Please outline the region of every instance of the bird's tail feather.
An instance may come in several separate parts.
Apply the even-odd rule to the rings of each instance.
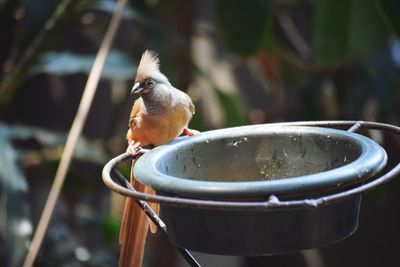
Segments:
[[[149,226],[149,220],[141,209],[132,198],[126,198],[120,231],[119,240],[121,247],[119,262],[119,267],[140,267],[143,259],[145,243],[146,238]],[[131,183],[137,191],[155,195],[155,191],[151,188],[142,184],[134,179],[133,173],[131,173]],[[153,203],[149,206],[158,214],[159,207],[157,203]],[[156,233],[156,226],[151,222],[151,231]],[[134,163],[132,165],[133,168]]]

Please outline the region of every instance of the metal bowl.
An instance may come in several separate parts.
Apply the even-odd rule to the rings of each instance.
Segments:
[[[257,125],[224,129],[203,133],[197,137],[181,138],[169,144],[158,147],[143,155],[137,162],[134,169],[135,176],[139,181],[152,187],[161,195],[201,199],[228,200],[241,202],[257,200],[266,200],[272,196],[281,198],[305,200],[326,193],[337,192],[371,177],[381,170],[386,164],[387,158],[385,151],[373,141],[361,135],[334,129],[313,127]],[[231,255],[262,255],[283,253],[322,246],[345,238],[356,230],[358,223],[358,217],[361,195],[354,196],[312,208],[292,207],[278,209],[252,210],[221,210],[202,207],[161,205],[161,217],[167,226],[169,240],[177,246],[207,253]]]
[[[336,190],[346,185],[356,183],[373,175],[386,164],[387,157],[385,151],[372,140],[360,135],[340,130],[326,128],[293,126],[288,127],[258,125],[232,128],[207,132],[195,137],[178,139],[177,141],[156,148],[142,156],[136,164],[134,172],[138,180],[156,189],[159,193],[189,197],[204,198],[264,198],[270,195],[280,196],[290,194],[301,195],[305,193]]]

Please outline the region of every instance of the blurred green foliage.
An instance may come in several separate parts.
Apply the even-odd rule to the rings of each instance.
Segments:
[[[375,3],[378,10],[381,14],[381,17],[390,29],[392,33],[396,34],[397,38],[398,37],[400,36],[400,19],[398,15],[397,16],[397,11],[399,7],[399,5],[398,1],[394,0],[374,0]]]
[[[217,23],[222,38],[230,50],[241,55],[250,55],[256,53],[262,45],[263,37],[266,31],[266,26],[271,16],[271,12],[272,12],[269,1],[254,0],[250,5],[248,2],[237,0],[230,1],[229,5],[225,0],[217,0],[215,3],[215,8]]]
[[[325,66],[333,66],[341,64],[345,61],[365,58],[384,46],[388,40],[389,34],[375,7],[371,1],[358,0],[342,1],[335,1],[324,0],[316,2],[314,20],[313,39],[315,55],[315,64]]]
[[[217,88],[215,88],[218,98],[223,110],[225,117],[223,124],[227,127],[233,127],[239,125],[244,125],[246,121],[240,99],[234,95],[232,95],[221,90]]]
[[[44,73],[61,76],[66,75],[70,75],[78,73],[84,73],[89,74],[96,55],[79,55],[75,53],[65,52],[48,52],[42,54],[36,66],[32,70],[32,75],[36,75],[40,73]],[[132,78],[132,73],[135,73],[137,64],[130,60],[128,55],[124,55],[117,51],[111,51],[108,56],[101,76],[106,79],[126,81]]]

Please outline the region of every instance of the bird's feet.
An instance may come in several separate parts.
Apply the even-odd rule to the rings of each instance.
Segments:
[[[192,129],[186,127],[184,128],[182,133],[185,135],[190,136],[192,136],[200,134],[200,131]]]
[[[140,151],[140,142],[131,141],[128,146],[126,152],[132,156],[134,157],[137,156]]]

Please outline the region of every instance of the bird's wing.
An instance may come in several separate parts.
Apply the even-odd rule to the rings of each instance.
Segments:
[[[192,101],[189,96],[187,96],[189,100],[189,109],[192,114],[195,114],[195,107]]]
[[[128,143],[131,143],[133,141],[140,141],[138,140],[134,140],[133,135],[133,130],[134,132],[136,128],[139,127],[139,123],[138,120],[140,116],[140,108],[142,100],[141,98],[140,98],[135,101],[130,114],[129,121],[128,125],[129,129],[126,136]]]
[[[175,88],[179,93],[180,94],[185,98],[185,102],[186,102],[189,109],[190,113],[195,114],[195,107],[192,101],[192,100],[185,92],[181,91],[180,90]]]
[[[136,119],[139,117],[141,109],[142,101],[143,101],[142,98],[140,98],[135,101],[130,114],[129,121],[129,127],[131,128],[136,126]]]

